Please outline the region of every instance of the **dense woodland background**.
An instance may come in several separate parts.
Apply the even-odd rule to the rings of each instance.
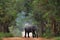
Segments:
[[[40,33],[38,34],[40,37],[54,37],[54,36],[60,36],[60,0],[0,0],[0,31],[1,33],[11,33],[11,31],[10,30],[13,30],[14,28],[17,28],[17,26],[16,26],[17,24],[16,24],[17,23],[16,20],[18,16],[17,16],[19,14],[19,16],[21,16],[20,14],[21,14],[22,11],[25,12],[24,18],[25,17],[25,19],[23,19],[23,20],[27,20],[27,21],[29,20],[32,19],[33,21],[32,21],[32,24],[36,24],[38,26],[39,29],[38,29],[39,31],[38,32]],[[12,27],[12,29],[9,30],[9,27]],[[20,24],[22,23],[23,24],[23,22],[21,22]],[[19,19],[21,19],[19,18]],[[22,20],[21,20],[22,21]],[[21,27],[21,26],[20,26]],[[2,34],[3,35],[3,34]]]

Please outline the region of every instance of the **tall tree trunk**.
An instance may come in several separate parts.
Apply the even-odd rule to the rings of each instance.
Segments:
[[[9,23],[5,23],[4,26],[4,32],[8,32],[9,34]]]
[[[38,27],[38,31],[39,29],[38,33],[40,37],[44,34],[45,30],[45,26],[44,21],[40,21],[42,22],[39,22]]]
[[[0,25],[0,32],[3,32],[4,31],[3,26]]]
[[[56,26],[56,21],[54,17],[52,17],[51,20],[51,25],[53,37],[54,36],[58,35],[57,34],[57,30],[58,30]]]
[[[5,24],[0,24],[0,32],[4,32],[5,34],[5,32],[9,33],[9,28],[8,27],[9,23],[3,23]]]
[[[43,19],[41,22],[41,30],[42,36],[45,32],[45,25]]]

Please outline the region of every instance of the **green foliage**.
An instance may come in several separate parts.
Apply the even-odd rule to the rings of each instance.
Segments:
[[[32,8],[32,11],[30,13],[32,14],[30,16],[32,15],[32,17],[34,19],[34,21],[36,21],[37,24],[39,23],[39,25],[41,25],[39,26],[41,29],[44,24],[44,22],[47,22],[47,24],[45,24],[45,25],[48,25],[48,27],[51,27],[51,24],[52,22],[51,22],[53,19],[57,21],[59,20],[60,21],[59,14],[60,12],[58,12],[60,10],[59,6],[56,5],[60,4],[58,1],[58,0],[33,0],[31,4],[28,3],[29,5],[31,5]],[[49,31],[46,33],[49,34]],[[50,29],[50,32],[52,29]],[[47,26],[46,26],[47,29]],[[57,15],[56,15],[57,14]],[[53,17],[53,18],[52,18]],[[49,24],[50,24],[50,25]],[[41,27],[40,26],[41,26]],[[53,27],[53,26],[52,27]],[[48,29],[49,30],[49,29]],[[47,31],[47,30],[46,31]],[[48,36],[49,36],[49,35]]]
[[[7,29],[8,27],[11,26],[12,23],[11,22],[15,21],[16,16],[17,17],[17,10],[16,10],[16,0],[2,0],[0,1],[0,26],[3,27],[3,29],[1,28],[0,33],[2,29],[4,33],[4,30],[3,29],[4,29],[4,28]],[[5,31],[7,31],[6,29]],[[4,27],[7,27],[7,28]],[[1,25],[2,24],[2,25]]]
[[[55,37],[52,39],[56,40],[60,40],[60,37]]]
[[[9,27],[10,33],[15,37],[21,37],[22,36],[22,32],[21,34],[22,31],[18,30],[20,29],[16,27],[18,25],[15,26],[11,25],[13,26]]]
[[[25,0],[16,0],[16,8],[17,12],[20,12],[25,9],[24,4],[25,4]]]
[[[15,19],[16,17],[16,12],[15,8],[16,10],[16,5],[15,0],[11,1],[13,0],[4,0],[6,1],[2,0],[0,3],[1,3],[0,6],[1,7],[0,14],[0,22],[5,23],[7,21],[11,21]]]
[[[53,19],[56,20],[57,22],[60,21],[60,1],[59,0],[2,0],[0,1],[0,26],[2,24],[3,27],[8,24],[8,27],[11,26],[11,24],[14,24],[15,23],[15,20],[17,16],[17,13],[22,11],[25,11],[27,15],[28,14],[28,16],[24,19],[22,21],[27,21],[27,20],[32,19],[33,20],[33,24],[38,24],[38,26],[40,29],[42,29],[43,26],[46,28],[46,33],[43,34],[42,36],[46,36],[46,37],[51,35],[50,32],[52,29],[50,27],[51,27],[52,25],[51,25],[52,22],[51,22]],[[6,23],[8,23],[6,24]],[[21,23],[20,24],[21,25]],[[49,27],[47,28],[47,27]],[[21,15],[20,15],[21,16]],[[14,22],[13,21],[14,21]],[[13,23],[12,22],[13,22]],[[2,28],[1,28],[2,29]],[[49,29],[50,28],[50,29]],[[40,30],[41,31],[41,30]],[[41,33],[41,32],[40,33]]]
[[[10,33],[4,33],[0,32],[0,38],[7,37],[12,37],[14,36]]]
[[[51,31],[49,27],[46,27],[46,34],[45,32],[42,36],[46,38],[51,38],[52,36],[52,35]]]

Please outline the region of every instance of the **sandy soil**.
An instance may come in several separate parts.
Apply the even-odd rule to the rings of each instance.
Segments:
[[[25,38],[21,37],[23,38],[19,37],[14,37],[10,38],[4,38],[1,40],[50,40],[52,39],[40,38]]]

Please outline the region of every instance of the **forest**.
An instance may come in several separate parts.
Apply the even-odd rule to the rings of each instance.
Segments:
[[[21,33],[23,29],[24,24],[27,22],[28,22],[32,24],[37,25],[37,26],[39,29],[38,28],[38,33],[39,37],[44,37],[48,38],[57,37],[58,40],[60,37],[60,0],[0,0],[0,38],[5,37],[17,37],[15,36],[21,37],[22,34]]]

